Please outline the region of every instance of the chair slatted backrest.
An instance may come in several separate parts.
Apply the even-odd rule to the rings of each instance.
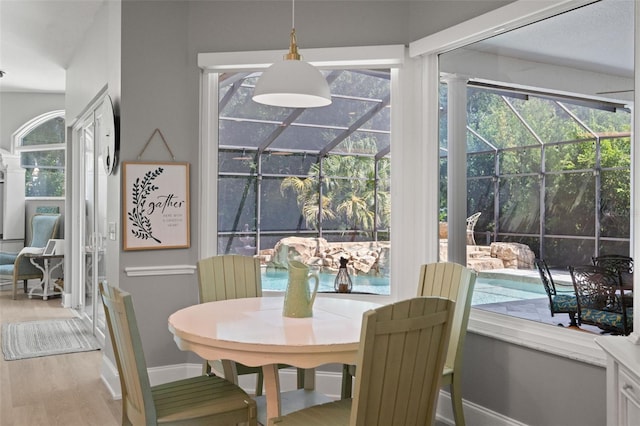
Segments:
[[[100,290],[104,307],[106,320],[108,327],[120,377],[123,405],[123,420],[127,418],[135,425],[140,424],[155,424],[157,415],[153,400],[140,336],[133,306],[131,295],[111,286],[100,283]]]
[[[237,255],[221,255],[202,259],[197,262],[200,303],[222,300],[251,297],[262,297],[261,271],[259,258]]]
[[[436,405],[451,327],[455,303],[445,298],[433,297],[417,297],[381,307],[367,312],[363,316],[361,339],[357,363],[360,373],[356,377],[355,393],[351,413],[351,426],[400,425],[407,426],[432,424],[435,418]]]
[[[459,264],[450,262],[439,262],[422,265],[420,271],[419,283],[417,296],[433,296],[444,297],[457,302],[453,319],[451,335],[445,365],[452,368],[460,366],[462,362],[462,351],[466,334],[476,276],[474,271]]]

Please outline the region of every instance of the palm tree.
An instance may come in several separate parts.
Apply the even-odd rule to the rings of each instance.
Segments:
[[[303,217],[308,226],[312,228],[318,229],[319,220],[335,219],[335,213],[331,207],[331,199],[324,194],[322,198],[322,209],[319,208],[318,197],[318,181],[317,176],[312,167],[307,178],[301,178],[294,176],[286,177],[281,184],[280,189],[283,196],[288,189],[292,190],[297,194],[296,198]]]
[[[297,203],[307,224],[317,229],[321,221],[339,219],[343,229],[352,231],[354,240],[359,231],[372,231],[377,227],[389,225],[390,199],[386,183],[389,177],[389,160],[385,159],[378,161],[378,180],[375,171],[376,163],[371,154],[376,152],[377,148],[374,141],[366,138],[356,141],[344,141],[345,147],[348,153],[370,154],[368,155],[329,155],[311,167],[308,176],[304,178],[291,176],[284,179],[281,185],[281,194],[292,189],[297,195]],[[319,208],[319,176],[322,176],[322,209]]]

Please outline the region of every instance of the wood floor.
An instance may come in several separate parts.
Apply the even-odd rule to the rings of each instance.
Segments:
[[[6,361],[0,354],[0,426],[33,426],[37,425],[82,426],[108,426],[121,424],[121,400],[114,401],[100,379],[101,351],[87,352],[11,361]],[[0,290],[0,323],[32,320],[73,317],[72,311],[61,307],[59,297],[45,301],[41,299],[29,299],[19,291],[17,300],[12,300],[10,290]]]

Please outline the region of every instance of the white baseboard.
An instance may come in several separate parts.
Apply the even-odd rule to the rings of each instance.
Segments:
[[[149,379],[151,386],[195,376],[202,374],[202,364],[189,363],[181,364],[149,368],[148,371]],[[114,399],[121,399],[121,393],[120,382],[117,368],[112,361],[108,357],[103,355],[101,369],[101,379],[108,389]]]
[[[176,380],[197,376],[202,374],[202,364],[198,363],[187,363],[168,366],[148,368],[149,379],[152,386]],[[117,369],[113,362],[107,356],[103,356],[101,368],[101,379],[106,386],[114,399],[121,399],[120,383]],[[341,374],[336,372],[317,372],[315,385],[317,390],[331,398],[339,398],[340,395],[335,392],[340,389],[341,378]],[[288,391],[297,389],[297,371],[295,368],[279,369],[281,391]],[[256,377],[255,373],[239,376],[239,385],[248,393],[253,394],[255,391]]]
[[[468,401],[463,401],[466,423],[476,426],[527,426],[527,425]],[[151,386],[185,378],[196,376],[202,374],[202,363],[185,363],[174,365],[150,368],[148,370]],[[316,371],[316,390],[334,399],[339,398],[342,376],[340,372]],[[101,370],[101,378],[114,399],[121,399],[120,384],[117,369],[111,360],[103,355]],[[441,390],[439,396],[437,413],[436,417],[438,421],[447,425],[454,425],[451,401],[449,392]],[[281,391],[288,391],[297,389],[297,372],[295,368],[279,369]],[[256,375],[244,375],[239,377],[239,384],[246,392],[251,394],[255,391]]]
[[[470,425],[479,426],[528,426],[525,424],[498,413],[492,411],[486,408],[468,401],[463,400],[465,423]],[[450,393],[441,389],[438,401],[436,418],[438,422],[453,426],[455,423],[453,419],[453,414]]]

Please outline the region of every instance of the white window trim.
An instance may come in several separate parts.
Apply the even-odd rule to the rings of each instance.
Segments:
[[[37,145],[21,146],[15,150],[20,153],[27,152],[36,152],[47,151],[62,150],[66,150],[66,146],[65,142],[60,144],[51,144]]]
[[[200,188],[199,224],[201,231],[199,258],[216,254],[217,223],[208,213],[217,211],[217,185],[218,143],[217,120],[209,120],[210,117],[218,117],[218,75],[223,72],[256,71],[265,69],[274,62],[282,60],[284,51],[258,51],[254,52],[198,53],[198,64],[202,71],[201,85]],[[344,69],[349,68],[391,68],[392,112],[391,122],[392,132],[392,146],[408,149],[422,149],[418,144],[419,139],[407,128],[413,125],[408,117],[412,115],[401,113],[414,107],[414,94],[410,89],[415,61],[408,60],[406,47],[402,45],[310,49],[305,49],[302,58],[320,68]],[[419,220],[392,213],[392,229],[391,244],[395,247],[391,256],[392,285],[389,296],[369,296],[349,295],[348,297],[379,301],[383,303],[414,296],[420,262],[425,264],[424,251],[424,216],[410,209],[398,208],[397,212],[410,210]],[[402,156],[398,148],[391,157],[392,167],[391,185],[393,189],[391,196],[393,206],[405,205],[415,202],[415,187],[404,185],[397,170],[407,170],[407,165],[402,162]],[[436,242],[430,252],[432,260],[437,259],[437,211],[433,220],[433,235]],[[425,184],[437,190],[437,181],[425,180]],[[414,267],[407,267],[407,258],[415,263]],[[420,230],[408,228],[409,224],[416,224]],[[424,167],[416,161],[416,169],[420,171]],[[408,239],[415,240],[414,244],[402,243]],[[402,232],[403,223],[406,230]],[[412,143],[418,145],[413,148]]]
[[[23,147],[21,144],[23,137],[40,125],[53,118],[58,117],[66,118],[65,115],[65,110],[55,110],[40,115],[30,120],[15,131],[12,135],[11,153],[18,156],[23,152],[35,152],[59,150],[66,151],[66,143],[29,146]],[[27,197],[25,194],[25,199],[32,200],[63,200],[67,197],[40,196],[34,197],[33,196]],[[66,179],[66,165],[65,167],[65,181]]]
[[[15,131],[12,135],[12,154],[16,154],[20,152],[33,151],[43,151],[48,149],[30,149],[30,147],[21,147],[21,141],[24,136],[43,123],[53,118],[58,117],[65,118],[65,110],[55,110],[40,115],[30,120]],[[57,144],[49,145],[53,151],[53,149],[66,149],[66,144]]]
[[[423,63],[422,88],[423,109],[425,121],[422,131],[425,145],[433,148],[434,142],[438,140],[438,102],[437,98],[439,79],[438,55],[466,45],[492,36],[499,32],[509,30],[594,2],[593,0],[566,0],[551,2],[533,2],[526,0],[519,0],[506,6],[414,42],[408,47],[411,58],[421,58]],[[474,308],[471,313],[469,330],[474,333],[491,337],[515,344],[604,367],[606,363],[605,353],[595,343],[593,334],[571,332],[531,321],[479,310]],[[634,343],[639,344],[640,324],[640,308],[634,310],[634,332],[627,338]],[[640,227],[634,225],[632,220],[632,229],[633,253],[640,253]],[[636,184],[636,173],[632,173],[632,205],[635,205],[633,200],[640,196],[640,185]],[[640,156],[632,153],[632,170],[640,170]],[[634,135],[640,131],[640,119],[634,114]],[[639,57],[640,47],[635,43],[636,69],[640,63]],[[640,294],[635,294],[634,306],[640,306]],[[640,288],[640,278],[637,273],[633,284]],[[638,32],[638,6],[636,4],[636,35]],[[636,91],[634,97],[634,104],[640,101],[640,94]],[[637,86],[640,80],[637,72],[635,79]],[[638,213],[634,211],[633,216],[637,217]],[[437,157],[437,150],[433,155]]]
[[[319,68],[343,69],[352,68],[369,68],[373,67],[396,68],[403,66],[405,55],[405,45],[386,45],[384,46],[371,46],[328,48],[304,49],[302,59]],[[205,71],[223,72],[260,71],[265,69],[275,62],[283,60],[284,51],[278,50],[263,51],[232,52],[218,53],[198,53],[198,66]]]

